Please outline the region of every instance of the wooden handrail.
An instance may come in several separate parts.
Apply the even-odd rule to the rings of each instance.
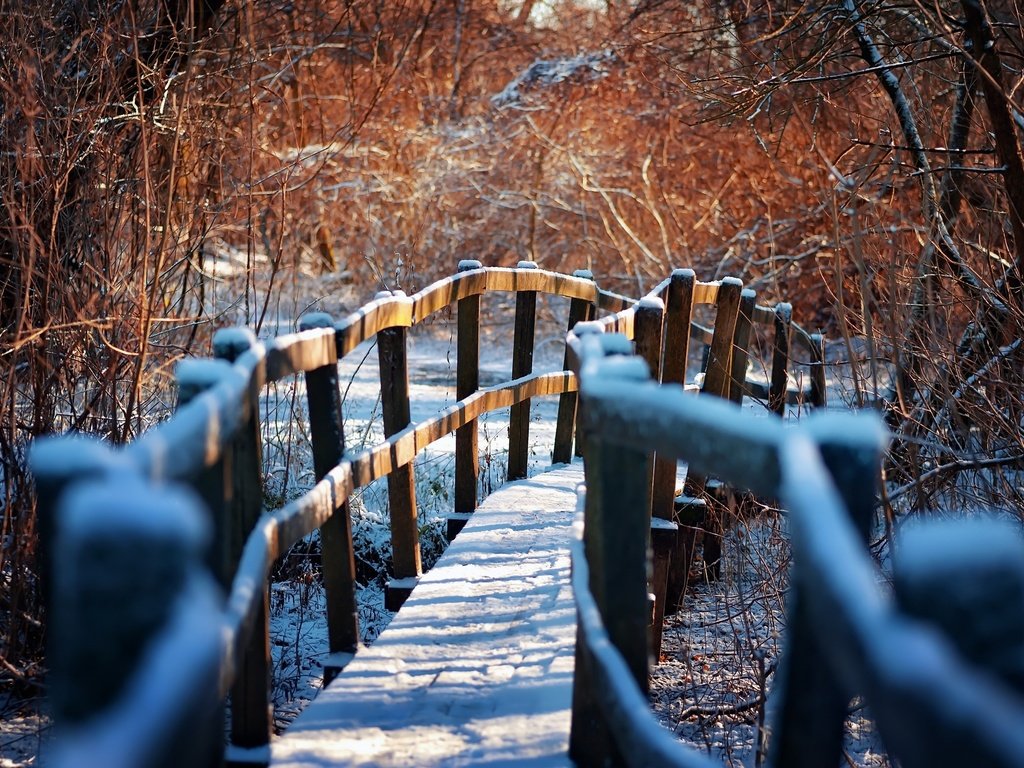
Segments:
[[[597,322],[633,337],[637,307],[633,300],[599,288],[589,274],[563,275],[524,265],[519,268],[486,268],[467,262],[460,272],[413,295],[383,295],[338,322],[324,316],[302,324],[302,330],[261,343],[244,331],[219,331],[215,347],[224,364],[182,366],[183,398],[178,413],[121,451],[113,464],[154,483],[187,482],[198,484],[207,503],[216,513],[214,566],[229,594],[220,619],[221,656],[218,668],[220,696],[233,692],[233,741],[258,757],[269,740],[270,724],[267,706],[267,581],[273,562],[304,536],[320,527],[333,562],[352,564],[351,527],[337,526],[339,511],[347,517],[346,502],[355,489],[386,475],[393,482],[397,472],[406,471],[407,496],[412,500],[411,461],[429,445],[451,432],[468,429],[483,413],[527,403],[533,396],[562,395],[557,431],[561,453],[567,453],[576,418],[577,377],[572,370],[533,375],[525,363],[518,366],[519,377],[505,384],[479,389],[476,381],[461,390],[459,401],[427,421],[411,425],[400,407],[408,394],[396,389],[393,405],[385,404],[388,436],[384,441],[361,452],[346,453],[337,397],[337,361],[375,335],[392,337],[390,359],[405,358],[405,330],[453,303],[467,310],[467,325],[473,321],[471,301],[489,291],[514,292],[521,297],[543,293],[570,298],[570,328],[600,311],[614,313]],[[253,519],[253,500],[258,499],[260,479],[252,474],[259,461],[257,396],[265,385],[301,373],[307,377],[311,416],[319,421],[313,437],[317,482],[309,492],[274,512]],[[358,645],[358,626],[354,611],[354,573],[344,567],[327,577],[331,652],[339,659],[328,663],[327,675],[336,673]],[[700,283],[690,275],[690,303],[716,302],[722,283]],[[673,283],[670,277],[649,294],[648,303],[669,296]],[[666,359],[665,368],[681,379],[685,372],[685,356],[681,362]],[[648,351],[654,369],[663,356],[661,336]],[[418,563],[418,541],[395,553]],[[399,522],[415,531],[415,507]],[[62,489],[73,482],[73,471],[52,486]],[[49,502],[55,509],[61,492],[55,489]],[[666,329],[667,337],[678,339],[678,332]],[[687,338],[693,327],[686,312]],[[566,364],[575,356],[567,348]]]

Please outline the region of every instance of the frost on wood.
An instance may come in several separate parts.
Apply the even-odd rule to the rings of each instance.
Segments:
[[[59,513],[54,561],[53,614],[51,624],[52,705],[57,722],[77,723],[112,703],[123,688],[156,632],[167,622],[177,598],[199,565],[209,537],[209,527],[196,497],[182,488],[153,486],[124,471],[101,481],[85,483],[69,490]]]
[[[923,522],[907,527],[900,537],[894,564],[894,583],[898,602],[903,610],[940,628],[969,661],[991,671],[1020,693],[1024,693],[1024,541],[1018,524],[991,519],[963,519]]]
[[[224,360],[204,358],[186,358],[179,361],[175,367],[175,375],[179,389],[179,400],[183,403],[189,402],[200,393],[215,386],[231,374],[231,365]]]
[[[213,349],[215,357],[234,362],[236,358],[259,343],[255,333],[249,327],[243,327],[221,328],[216,331],[213,338]]]
[[[491,97],[492,104],[498,108],[508,108],[522,105],[525,92],[531,89],[549,87],[572,79],[578,82],[590,82],[607,76],[613,65],[619,59],[611,49],[581,54],[577,56],[543,60],[539,58],[509,83],[501,92]]]
[[[218,598],[213,582],[202,573],[194,570],[170,612],[170,620],[143,651],[140,665],[124,685],[122,695],[110,707],[84,723],[71,725],[60,730],[50,764],[57,768],[131,768],[145,764],[199,765],[211,754],[211,746],[223,739],[217,707],[216,669],[222,650],[222,633],[218,615]],[[182,716],[190,720],[184,724],[177,719]]]

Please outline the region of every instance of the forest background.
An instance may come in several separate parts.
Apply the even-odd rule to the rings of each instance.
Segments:
[[[215,328],[244,323],[267,333],[304,308],[281,307],[288,288],[315,275],[359,301],[383,287],[416,290],[470,257],[496,267],[528,259],[552,270],[592,269],[601,285],[640,296],[676,266],[693,267],[702,280],[736,274],[758,290],[761,303],[792,298],[797,322],[841,340],[840,357],[857,360],[854,405],[883,407],[895,437],[882,501],[887,521],[923,510],[982,505],[1024,511],[1021,485],[1024,349],[1024,185],[1021,10],[1013,1],[839,2],[533,2],[334,0],[0,0],[0,666],[6,689],[32,692],[39,683],[44,616],[36,586],[37,524],[25,448],[36,435],[75,430],[124,443],[164,416],[173,400],[173,362],[187,354],[206,354]],[[211,302],[227,263],[232,265],[233,302]]]

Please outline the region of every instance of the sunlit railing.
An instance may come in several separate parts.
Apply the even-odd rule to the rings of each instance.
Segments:
[[[684,382],[691,338],[708,346],[701,390],[724,398],[761,397],[775,413],[795,402],[825,405],[823,343],[792,323],[788,304],[766,309],[734,278],[703,284],[688,270],[678,270],[639,302],[598,288],[590,273],[556,274],[524,262],[514,269],[484,268],[477,262],[461,262],[458,273],[411,296],[387,293],[340,321],[319,313],[302,318],[299,332],[262,342],[244,329],[221,330],[214,337],[214,359],[184,361],[179,368],[179,407],[173,416],[119,452],[82,438],[54,438],[36,443],[31,459],[39,489],[46,589],[50,593],[54,716],[63,736],[65,765],[95,765],[102,755],[109,765],[198,765],[220,761],[223,701],[231,700],[230,763],[267,763],[271,731],[267,577],[275,560],[311,531],[320,528],[330,650],[324,676],[336,675],[358,649],[354,559],[347,501],[355,489],[387,477],[394,557],[386,604],[397,609],[421,573],[413,466],[416,456],[440,437],[456,432],[454,508],[448,531],[454,536],[477,504],[477,417],[497,409],[510,408],[508,477],[526,476],[531,397],[560,396],[552,460],[568,461],[574,453],[577,379],[568,348],[562,372],[532,372],[537,293],[569,298],[567,330],[589,321],[633,339],[659,381]],[[275,512],[263,511],[258,397],[266,385],[300,373],[305,377],[316,486]],[[407,330],[447,306],[457,310],[457,403],[424,422],[409,423]],[[346,452],[337,361],[374,336],[378,347],[385,440],[367,450]],[[479,387],[480,297],[493,291],[516,294],[510,381],[493,387]],[[662,459],[653,473],[655,516],[670,519],[675,464]],[[770,331],[771,365],[760,379],[747,377],[749,349],[757,326]],[[186,567],[201,558],[228,598],[220,600],[202,570]],[[694,322],[694,307],[714,306],[713,329]],[[96,566],[114,539],[124,544],[110,550],[118,566]],[[799,364],[789,355],[792,341],[803,347],[807,357]],[[209,520],[213,545],[205,548],[199,531]],[[112,523],[103,521],[110,508],[122,510]],[[131,748],[115,746],[131,731]],[[807,377],[793,377],[797,365],[806,366]],[[153,595],[143,591],[153,583],[163,584]]]

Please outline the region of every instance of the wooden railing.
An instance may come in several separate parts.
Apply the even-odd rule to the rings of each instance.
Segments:
[[[590,273],[559,275],[522,262],[517,269],[484,268],[477,262],[461,262],[458,273],[411,296],[387,293],[339,322],[321,313],[302,318],[300,332],[261,342],[245,329],[222,330],[214,338],[214,360],[185,360],[179,367],[178,413],[119,451],[82,438],[56,438],[36,443],[31,458],[39,491],[44,583],[51,605],[52,709],[64,742],[63,765],[213,765],[221,760],[220,712],[227,696],[231,707],[230,763],[266,764],[271,731],[268,575],[275,560],[308,533],[320,528],[330,650],[324,677],[335,675],[358,648],[354,558],[347,501],[355,489],[387,476],[394,558],[386,603],[397,609],[421,573],[413,463],[423,449],[449,432],[456,432],[455,509],[448,529],[453,536],[477,502],[476,418],[489,411],[511,407],[508,478],[526,476],[530,397],[560,395],[553,457],[556,462],[572,458],[577,381],[567,350],[565,371],[532,373],[536,294],[545,293],[570,298],[568,330],[602,313],[614,313],[593,322],[631,338],[663,381],[684,381],[690,338],[709,344],[703,391],[736,401],[745,393],[765,398],[773,411],[799,400],[825,405],[822,341],[792,324],[788,307],[760,308],[736,279],[699,283],[690,270],[678,270],[639,303],[597,287]],[[316,485],[301,497],[272,512],[263,511],[258,397],[266,385],[299,374],[305,376]],[[409,419],[407,329],[449,305],[458,309],[457,404],[414,426]],[[338,360],[375,335],[378,343],[385,442],[353,454],[346,451],[337,368]],[[517,294],[511,382],[479,388],[480,295],[496,290]],[[769,383],[746,379],[750,329],[761,323],[775,330]],[[672,499],[667,462],[660,461],[654,473],[654,514],[669,519]],[[808,352],[809,386],[790,389],[791,338]],[[715,305],[714,330],[693,323],[691,312],[699,304]],[[216,588],[187,564],[202,558],[228,598],[219,600]],[[163,675],[165,692],[155,701],[146,676]],[[104,728],[77,728],[103,714]],[[134,752],[115,746],[130,731]],[[211,527],[212,547],[203,545],[204,525]]]
[[[569,337],[580,382],[580,428],[585,447],[586,500],[573,557],[578,626],[570,755],[582,766],[615,765],[705,768],[713,764],[705,755],[676,741],[653,717],[646,702],[650,654],[648,591],[651,532],[652,455],[687,461],[689,471],[719,478],[733,488],[780,501],[789,518],[794,566],[784,660],[773,688],[774,718],[767,764],[777,766],[835,766],[843,763],[843,726],[852,697],[863,697],[891,754],[904,766],[1023,766],[1024,762],[1024,547],[1019,528],[986,520],[927,524],[898,542],[893,601],[865,547],[874,512],[880,457],[888,438],[879,420],[872,415],[830,414],[811,418],[793,430],[774,420],[753,418],[720,399],[687,396],[680,387],[653,382],[622,337],[606,334],[596,325],[581,325]]]

